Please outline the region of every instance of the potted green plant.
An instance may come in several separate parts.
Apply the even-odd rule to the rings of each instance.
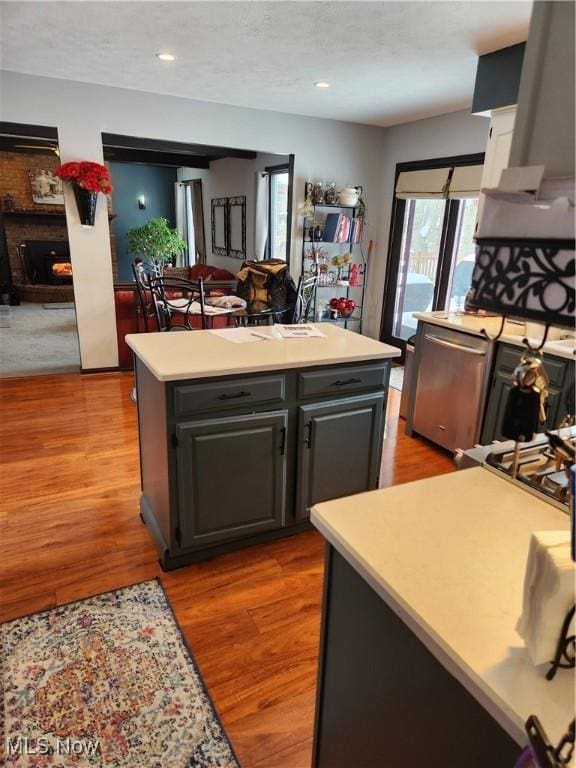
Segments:
[[[136,256],[140,256],[145,261],[156,265],[162,268],[169,264],[175,267],[179,256],[186,250],[186,243],[177,230],[171,228],[165,218],[161,217],[151,220],[142,226],[131,229],[127,232],[128,252]]]

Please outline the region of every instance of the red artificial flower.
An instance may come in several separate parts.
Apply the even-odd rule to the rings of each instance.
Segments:
[[[97,193],[101,192],[105,194],[110,194],[113,190],[109,172],[106,166],[92,162],[85,161],[83,162],[71,162],[61,165],[54,173],[64,181],[77,184],[80,188]]]

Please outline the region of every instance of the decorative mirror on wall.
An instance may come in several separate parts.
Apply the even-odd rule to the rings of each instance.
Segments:
[[[228,245],[228,254],[230,257],[246,259],[246,196],[228,197],[228,230],[229,234]]]
[[[228,198],[215,198],[211,200],[211,220],[212,242],[212,251],[214,255],[223,256],[229,256],[229,251],[228,244],[229,240],[228,235]]]

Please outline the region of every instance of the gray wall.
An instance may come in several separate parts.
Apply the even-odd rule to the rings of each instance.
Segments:
[[[479,57],[471,111],[476,114],[517,104],[519,87],[526,44],[520,43],[483,55]]]
[[[382,185],[380,208],[375,209],[368,198],[368,213],[370,221],[379,220],[377,241],[370,265],[369,278],[367,333],[375,337],[379,336],[390,222],[394,192],[395,171],[397,163],[468,154],[485,151],[489,128],[489,119],[481,116],[472,116],[465,110],[396,126],[386,129],[383,136],[383,157],[380,174]]]
[[[133,163],[122,163],[110,162],[110,168],[114,189],[112,197],[112,207],[116,217],[111,224],[115,234],[118,263],[118,277],[122,280],[132,280],[131,264],[136,255],[127,252],[127,234],[130,229],[141,226],[154,218],[162,217],[167,219],[171,227],[175,227],[175,184],[177,177],[177,170],[173,168]],[[146,199],[146,209],[140,210],[137,199],[142,194]]]
[[[0,120],[58,127],[62,162],[83,159],[103,162],[101,132],[259,150],[276,154],[295,154],[295,210],[303,199],[304,182],[308,179],[331,179],[344,186],[350,180],[363,184],[366,198],[373,212],[367,227],[367,237],[376,237],[378,214],[380,209],[382,138],[384,132],[381,128],[260,110],[235,107],[164,95],[1,71],[0,76]],[[71,193],[66,191],[67,226],[75,278],[75,293],[82,365],[86,369],[117,365],[117,347],[108,220],[104,206],[98,206],[96,226],[88,230],[81,228]],[[291,269],[296,276],[300,269],[302,219],[294,216]]]

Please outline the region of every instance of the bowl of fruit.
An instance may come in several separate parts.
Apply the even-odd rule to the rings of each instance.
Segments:
[[[330,307],[333,312],[337,311],[338,315],[344,318],[349,318],[353,313],[356,306],[354,301],[352,299],[348,299],[344,297],[335,297],[330,300]]]

